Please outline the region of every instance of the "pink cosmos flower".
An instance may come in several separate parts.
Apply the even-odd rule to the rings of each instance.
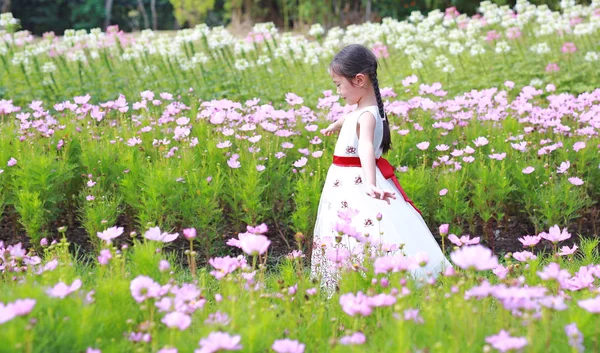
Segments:
[[[241,260],[240,258],[233,258],[229,256],[224,257],[210,258],[209,263],[215,270],[209,273],[214,276],[218,280],[233,272],[237,269],[245,266],[245,260]]]
[[[8,167],[12,167],[16,165],[17,164],[17,160],[16,159],[11,157],[7,163],[7,164]]]
[[[375,54],[376,58],[380,59],[381,58],[388,58],[389,56],[388,50],[387,46],[381,43],[375,43],[372,48],[373,53]]]
[[[375,274],[388,273],[403,272],[411,270],[417,268],[417,264],[415,263],[413,259],[405,256],[401,253],[391,256],[384,256],[376,258],[374,264],[374,270]]]
[[[305,156],[307,156],[311,153],[310,152],[308,148],[302,148],[298,149],[299,152]]]
[[[511,27],[510,29],[509,27],[506,33],[507,38],[512,39],[516,39],[520,37],[521,37],[521,32],[519,27]]]
[[[109,249],[103,249],[100,251],[100,255],[98,257],[98,262],[102,265],[107,265],[112,258],[113,257],[112,254]]]
[[[133,298],[139,303],[143,302],[148,299],[153,298],[157,298],[162,287],[151,278],[147,276],[140,275],[131,281],[130,286],[130,290]]]
[[[567,171],[570,167],[570,163],[569,161],[565,161],[564,163],[563,161],[557,169],[557,173],[562,174],[567,172]]]
[[[439,226],[439,234],[443,236],[448,234],[449,230],[449,224],[443,224]]]
[[[315,158],[319,158],[323,155],[323,151],[316,151],[312,153],[312,156]]]
[[[413,321],[418,324],[420,324],[424,323],[424,322],[423,318],[419,315],[419,309],[408,309],[404,311],[404,320],[409,321]]]
[[[349,315],[352,316],[359,314],[363,316],[369,316],[372,312],[373,308],[369,304],[369,297],[359,291],[355,296],[353,293],[348,293],[340,296],[339,302],[344,312]]]
[[[221,351],[234,350],[241,350],[242,346],[240,343],[242,337],[238,335],[232,336],[227,333],[221,332],[214,332],[209,334],[206,338],[204,338],[199,341],[200,349],[196,349],[193,353],[212,353]]]
[[[123,234],[123,227],[115,227],[117,226],[109,228],[102,232],[98,232],[97,235],[99,238],[107,242],[109,242],[113,239]]]
[[[522,243],[524,247],[532,247],[538,244],[541,239],[541,236],[533,236],[527,235],[521,238],[518,238],[518,240]]]
[[[90,94],[89,93],[84,96],[76,96],[73,98],[75,103],[76,104],[83,105],[88,103],[91,98]]]
[[[584,184],[584,181],[578,177],[572,177],[568,178],[568,180],[572,185],[579,186]]]
[[[559,242],[570,238],[571,234],[567,232],[567,228],[563,228],[562,233],[558,225],[555,225],[549,229],[549,233],[547,233],[543,232],[539,234],[540,237],[549,241],[555,244]]]
[[[159,271],[162,272],[168,271],[170,268],[170,263],[166,260],[162,259],[164,260],[160,260],[159,265]]]
[[[43,272],[53,271],[58,265],[58,261],[57,259],[53,259],[45,264],[42,271]]]
[[[5,313],[5,318],[7,311],[12,317],[23,316],[28,315],[33,309],[36,304],[36,299],[25,298],[27,299],[16,299],[13,303],[9,303],[4,307]],[[0,325],[3,321],[2,316],[2,303],[0,303]]]
[[[425,141],[423,142],[419,143],[415,146],[421,150],[427,150],[429,148],[430,144],[430,142]]]
[[[498,334],[486,338],[486,342],[492,345],[492,347],[502,352],[507,352],[513,350],[519,350],[525,347],[528,343],[526,337],[511,337],[509,333],[505,330],[501,330]]]
[[[584,340],[583,334],[579,330],[576,323],[572,323],[565,326],[564,330],[568,338],[569,345],[574,348],[575,351],[580,353],[585,351],[585,348],[583,344]]]
[[[402,80],[402,85],[405,87],[409,86],[417,82],[418,82],[418,77],[415,75],[411,75]]]
[[[356,332],[353,334],[348,336],[344,336],[340,338],[340,344],[345,345],[360,345],[365,343],[366,339],[365,335],[361,332]]]
[[[578,141],[580,142],[575,142],[573,145],[573,149],[576,153],[577,152],[582,149],[586,147],[586,143],[583,141]]]
[[[449,240],[454,244],[460,247],[464,245],[475,245],[479,244],[480,240],[480,237],[476,237],[472,239],[471,240],[469,235],[465,235],[458,238],[455,234],[451,234],[448,236],[448,240]]]
[[[301,157],[301,158],[293,163],[293,165],[297,168],[301,168],[305,166],[307,164],[308,160],[307,158],[303,157]]]
[[[531,174],[534,170],[535,172],[535,168],[531,166],[529,166],[525,168],[522,171],[522,173],[527,174]]]
[[[16,317],[13,306],[9,303],[8,305],[4,305],[4,304],[0,302],[0,324],[10,321]]]
[[[486,35],[486,39],[485,40],[489,42],[493,42],[493,41],[501,38],[501,34],[494,30],[490,31],[488,31]]]
[[[271,348],[278,353],[303,353],[304,351],[305,345],[295,340],[283,339],[279,340],[275,340]]]
[[[509,269],[499,264],[499,265],[492,270],[492,271],[498,278],[503,279],[508,275],[509,271]]]
[[[570,42],[565,42],[562,47],[561,50],[563,53],[573,53],[577,51],[577,48],[574,43]]]
[[[239,240],[241,248],[246,254],[255,256],[256,255],[260,255],[264,254],[267,250],[271,242],[267,237],[263,235],[259,235],[248,233],[247,235]]]
[[[326,255],[327,259],[331,261],[337,265],[341,267],[341,266],[346,260],[350,258],[351,254],[349,250],[347,248],[343,247],[332,247],[327,250]]]
[[[241,167],[241,163],[238,161],[239,155],[237,154],[233,154],[231,158],[227,161],[228,166],[233,169],[236,169]]]
[[[469,246],[463,247],[458,250],[451,253],[451,258],[454,263],[462,269],[488,270],[495,268],[498,264],[498,260],[496,256],[492,254],[491,250],[481,245],[475,245],[473,246]]]
[[[144,238],[149,239],[147,240],[159,241],[165,243],[171,242],[175,240],[179,235],[179,233],[170,234],[165,232],[161,232],[159,227],[153,227],[144,233]]]
[[[557,255],[562,256],[566,256],[574,254],[578,248],[577,244],[572,246],[574,247],[570,248],[567,246],[565,246],[561,247],[560,252],[557,253]]]
[[[209,314],[208,318],[203,323],[207,324],[228,325],[231,321],[229,317],[226,313],[222,313],[218,311],[217,312]]]
[[[300,97],[293,93],[286,93],[286,102],[291,105],[293,106],[295,105],[299,105],[303,104],[304,100]]]
[[[250,233],[257,234],[263,234],[268,232],[268,226],[264,223],[261,224],[254,227],[249,225],[246,227],[248,232]]]
[[[559,264],[555,263],[551,263],[544,267],[544,268],[541,272],[537,272],[537,275],[543,280],[557,280],[559,283],[570,277],[570,273],[568,271],[561,269]]]
[[[133,342],[144,342],[149,343],[152,339],[151,335],[149,333],[137,332],[132,332],[128,335],[128,339]]]
[[[585,310],[591,313],[600,314],[600,296],[598,296],[598,297],[590,299],[582,300],[578,301],[578,305]]]
[[[379,294],[369,298],[368,301],[369,305],[373,307],[381,307],[390,306],[396,303],[396,297],[392,295],[383,293]]]
[[[178,350],[175,348],[164,348],[160,349],[157,353],[178,353]]]
[[[550,73],[552,72],[556,72],[560,71],[560,70],[559,66],[555,63],[550,63],[546,66],[545,71]]]
[[[183,331],[189,327],[191,323],[191,317],[181,312],[176,311],[168,314],[161,320],[167,327],[172,328],[176,328]]]
[[[192,240],[196,238],[197,233],[195,228],[185,228],[187,229],[183,229],[183,233],[184,237],[188,240]]]
[[[448,189],[444,188],[445,189],[441,189],[439,192],[440,197],[441,196],[445,196],[448,192]]]
[[[489,142],[487,138],[483,137],[478,137],[477,139],[473,140],[473,142],[475,145],[475,146],[479,147],[487,145]]]
[[[226,140],[227,141],[224,141],[217,143],[216,147],[220,149],[227,148],[232,146],[232,143],[230,141]]]
[[[528,251],[524,251],[520,252],[517,252],[513,253],[513,258],[515,258],[517,260],[522,262],[526,262],[530,260],[534,260],[537,259],[537,256],[532,253]]]
[[[489,155],[489,158],[494,159],[501,161],[502,160],[506,157],[506,153],[497,153]]]
[[[72,293],[81,288],[82,282],[80,279],[76,279],[70,286],[62,282],[60,282],[53,287],[48,289],[46,292],[48,296],[62,299]]]

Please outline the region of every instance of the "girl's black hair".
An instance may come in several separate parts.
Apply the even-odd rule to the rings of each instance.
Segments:
[[[357,44],[353,44],[345,47],[338,53],[334,57],[330,65],[330,70],[334,73],[350,80],[354,79],[357,74],[361,73],[369,76],[374,89],[380,115],[384,119],[383,124],[383,137],[381,145],[384,154],[388,152],[391,148],[391,139],[389,123],[385,113],[377,76],[377,69],[378,65],[376,57],[371,50],[362,45]]]

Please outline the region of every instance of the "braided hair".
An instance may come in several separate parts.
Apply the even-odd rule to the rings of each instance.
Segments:
[[[336,74],[344,77],[350,80],[354,79],[357,74],[361,73],[367,75],[372,83],[380,115],[384,119],[383,124],[383,137],[381,145],[384,154],[388,152],[391,148],[391,137],[390,133],[389,122],[386,116],[378,82],[377,71],[378,64],[376,57],[371,50],[362,45],[357,44],[353,44],[345,47],[335,55],[330,65],[330,70]]]

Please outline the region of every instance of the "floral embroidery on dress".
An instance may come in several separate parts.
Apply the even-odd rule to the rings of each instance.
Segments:
[[[347,146],[346,151],[347,154],[356,154],[356,147],[352,146]]]
[[[373,221],[369,218],[367,218],[364,223],[364,226],[368,227],[369,226],[373,226]]]
[[[346,208],[348,208],[348,204],[347,201],[342,201],[341,203],[341,207],[345,209]]]
[[[340,180],[335,180],[334,184],[333,182],[333,187],[339,187],[341,185]]]
[[[361,176],[357,176],[355,179],[355,185],[357,185],[362,184],[362,180]]]

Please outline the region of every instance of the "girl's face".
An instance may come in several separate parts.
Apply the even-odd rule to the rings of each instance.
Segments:
[[[329,70],[330,75],[333,81],[337,88],[337,94],[341,96],[348,104],[353,105],[358,103],[364,94],[365,78],[364,74],[358,74],[354,79],[350,80],[343,76],[338,75],[331,70]]]

